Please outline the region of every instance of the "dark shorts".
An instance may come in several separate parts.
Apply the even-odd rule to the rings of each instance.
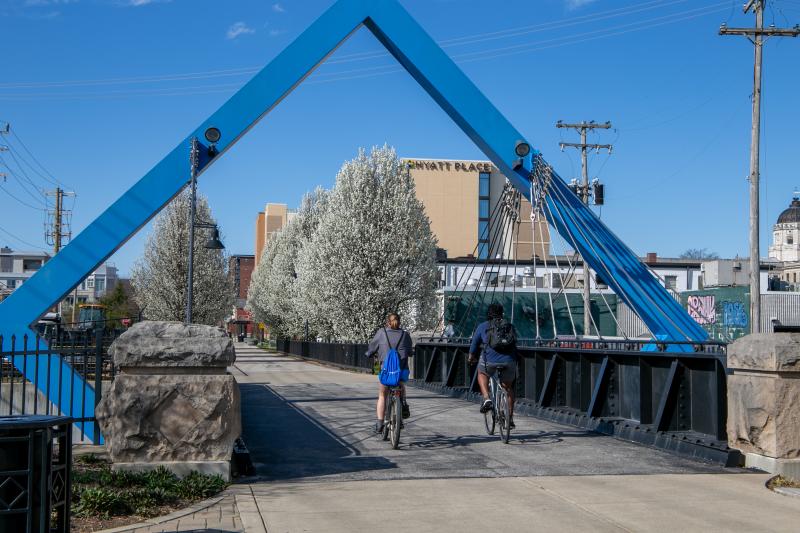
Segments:
[[[487,363],[484,355],[481,356],[478,363],[478,370],[490,376],[496,371],[499,370],[500,380],[504,383],[508,383],[515,380],[517,375],[517,366],[515,361],[504,362],[500,363]]]

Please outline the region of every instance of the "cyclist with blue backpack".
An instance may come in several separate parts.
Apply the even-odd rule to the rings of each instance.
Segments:
[[[513,385],[517,375],[517,362],[516,331],[513,325],[504,319],[504,310],[502,305],[498,303],[491,303],[488,308],[486,321],[478,325],[474,333],[470,347],[469,362],[473,364],[478,361],[478,381],[481,393],[484,399],[480,408],[481,413],[491,412],[493,405],[489,391],[489,376],[500,368],[500,381],[508,396],[510,421],[509,426],[512,430],[515,426],[513,420],[513,407],[515,398]]]
[[[379,393],[376,408],[377,419],[375,429],[379,433],[383,431],[385,406],[390,386],[400,385],[402,389],[402,417],[407,419],[410,415],[410,409],[407,403],[405,383],[409,376],[409,366],[408,359],[412,354],[413,347],[410,335],[400,327],[400,316],[396,313],[392,313],[387,316],[386,326],[377,330],[368,347],[367,356],[371,357],[377,354],[381,367]]]

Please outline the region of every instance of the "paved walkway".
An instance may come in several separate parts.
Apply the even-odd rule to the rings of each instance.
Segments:
[[[239,381],[242,394],[244,437],[257,468],[257,478],[233,486],[218,503],[202,511],[205,515],[148,527],[153,531],[342,532],[441,532],[509,527],[511,531],[796,531],[800,518],[800,498],[783,497],[764,488],[768,475],[698,463],[656,450],[533,418],[519,417],[509,446],[485,434],[477,405],[411,388],[408,394],[413,413],[402,435],[398,451],[371,434],[376,384],[373,376],[341,371],[237,344],[237,364],[231,369]],[[399,510],[392,522],[386,523],[386,505]],[[224,524],[208,519],[215,511],[230,521]]]

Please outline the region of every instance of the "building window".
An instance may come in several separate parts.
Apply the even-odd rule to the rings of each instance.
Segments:
[[[23,259],[23,271],[35,271],[40,269],[42,265],[42,261],[38,259]]]
[[[677,276],[672,275],[669,275],[665,276],[665,287],[670,290],[676,291],[677,289]]]
[[[105,281],[106,282],[105,278],[97,278],[95,283],[95,287],[98,292],[101,292],[105,291],[106,285]]]
[[[488,198],[490,195],[490,174],[482,171],[479,175],[479,196]]]
[[[490,252],[489,247],[490,196],[490,173],[484,172],[479,172],[479,204],[478,209],[479,219],[478,236],[479,234],[478,245],[478,258],[485,260]]]
[[[6,288],[11,289],[15,289],[17,285],[17,280],[13,279],[9,279],[5,281]]]
[[[13,258],[10,256],[0,256],[0,272],[13,272]]]
[[[788,233],[786,239],[786,243],[790,245],[793,244],[793,235],[790,233]]]
[[[86,288],[89,289],[93,289],[95,284],[95,282],[94,278],[88,278],[86,281]]]

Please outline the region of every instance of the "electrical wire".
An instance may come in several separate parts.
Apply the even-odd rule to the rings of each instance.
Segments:
[[[1,226],[0,227],[0,231],[6,234],[6,235],[27,246],[30,246],[36,249],[44,251],[48,251],[46,249],[31,243],[21,238],[10,232]]]
[[[655,18],[558,38],[529,43],[523,43],[505,47],[494,48],[450,56],[456,63],[460,64],[491,59],[574,44],[615,36],[700,17],[720,11],[720,7],[728,5],[726,1]],[[94,93],[89,94],[53,95],[39,93],[35,95],[25,94],[0,95],[0,99],[13,100],[107,98],[116,98],[145,95],[158,96],[185,96],[228,92],[227,88],[186,91],[183,87],[173,89],[159,89],[142,92]],[[339,76],[340,73],[330,73],[331,78],[307,80],[306,84],[317,84],[367,78],[403,72],[403,68],[389,65],[359,69],[365,73],[348,76]],[[22,84],[16,87],[0,84],[0,88],[22,88]],[[374,70],[384,68],[389,70],[378,72]],[[326,64],[335,64],[334,59]],[[622,31],[607,32],[618,29]],[[29,88],[32,83],[24,86]],[[319,73],[314,77],[324,75]],[[256,68],[251,72],[258,72]],[[238,88],[238,84],[231,84]],[[364,60],[363,56],[358,60]]]
[[[21,159],[26,162],[31,169],[44,179],[55,185],[60,185],[66,188],[66,185],[60,180],[41,163],[23,141],[18,135],[14,129],[10,129],[11,134],[14,138],[28,155],[38,166],[42,172],[38,171],[19,154]]]
[[[661,0],[651,0],[641,4],[614,9],[532,25],[528,25],[446,39],[437,41],[441,47],[457,46],[501,38],[512,37],[531,32],[556,29],[618,17],[687,2],[689,0],[675,0],[668,2]],[[18,82],[0,83],[0,89],[15,88],[35,88],[130,84],[192,80],[253,74],[261,70],[260,65],[234,68],[172,74],[109,78],[36,82]],[[364,60],[387,56],[386,50],[376,50],[341,55],[326,62],[326,65],[350,62],[345,60]]]

